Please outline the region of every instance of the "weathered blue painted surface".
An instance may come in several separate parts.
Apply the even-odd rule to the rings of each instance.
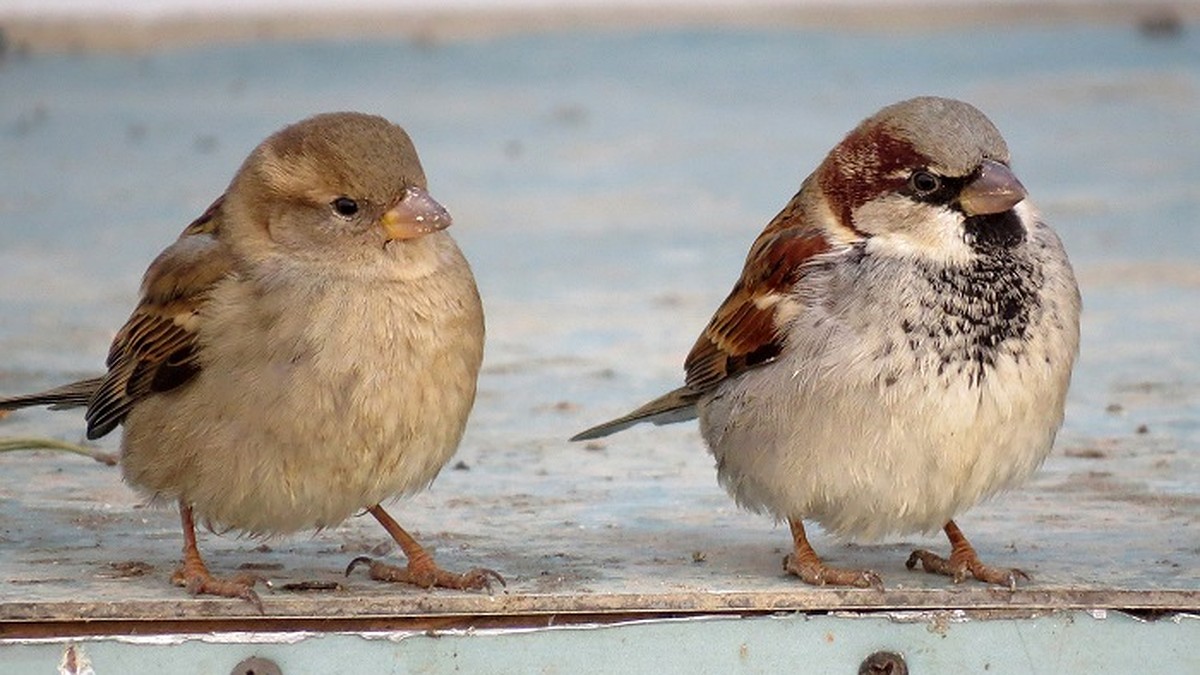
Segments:
[[[98,370],[148,261],[220,192],[247,151],[272,129],[319,110],[356,109],[385,114],[411,130],[436,195],[455,214],[454,232],[474,264],[488,313],[489,343],[479,401],[458,457],[469,470],[446,470],[431,489],[394,512],[453,569],[483,564],[507,574],[510,587],[494,596],[381,587],[339,575],[348,558],[386,543],[384,532],[360,519],[312,537],[260,543],[207,534],[201,545],[216,570],[270,564],[264,630],[282,630],[297,618],[453,620],[482,615],[524,626],[549,613],[620,617],[797,609],[1014,609],[1200,609],[1200,175],[1200,32],[1189,26],[1177,38],[1149,39],[1128,26],[1062,25],[1020,28],[970,27],[905,33],[741,30],[584,31],[442,43],[366,42],[283,43],[169,50],[133,55],[5,56],[0,69],[0,393],[33,390]],[[848,546],[818,534],[815,545],[835,563],[868,565],[883,575],[887,593],[804,588],[778,571],[789,536],[764,518],[738,512],[720,489],[695,427],[637,430],[595,446],[568,445],[568,435],[680,382],[682,357],[736,276],[749,243],[831,145],[862,117],[895,99],[927,93],[964,97],[985,110],[1006,134],[1022,181],[1069,246],[1085,295],[1083,349],[1058,449],[1032,484],[968,512],[959,522],[986,558],[1032,571],[1035,581],[1014,595],[907,572],[902,564],[910,547],[942,544],[920,537],[874,546]],[[1103,621],[1068,611],[1038,618],[969,618],[939,632],[883,616],[762,617],[406,638],[398,642],[348,635],[315,635],[262,647],[291,672],[326,672],[350,650],[383,672],[579,670],[596,664],[638,671],[674,658],[693,672],[775,672],[785,663],[849,663],[880,646],[902,651],[916,672],[989,669],[994,672],[1195,670],[1196,621],[1185,617],[1146,623],[1112,613]],[[167,582],[181,542],[174,512],[143,509],[113,469],[65,454],[0,454],[0,637],[42,622],[210,620],[253,615],[244,602],[188,598]],[[223,672],[254,649],[250,634],[224,634],[166,646],[109,638],[81,643],[102,674],[109,659],[202,664],[194,672]],[[83,424],[70,413],[24,412],[0,421],[0,435],[80,438]],[[61,657],[62,644],[29,645],[1,644],[0,672],[29,672]],[[283,583],[336,580],[340,591],[296,594]],[[657,650],[665,639],[683,646],[674,657]]]
[[[866,658],[881,651],[898,655],[911,673],[994,673],[1000,675],[1057,675],[1061,673],[1187,673],[1200,671],[1195,645],[1200,636],[1200,617],[1187,617],[1150,622],[1115,613],[1064,612],[1021,618],[969,618],[951,613],[917,613],[882,616],[779,616],[744,618],[705,617],[526,630],[340,633],[317,632],[168,635],[97,640],[0,642],[6,660],[0,671],[15,673],[53,672],[68,650],[97,673],[176,673],[182,675],[246,674],[235,666],[253,658],[256,675],[267,675],[272,665],[285,675],[320,675],[343,672],[384,674],[479,673],[498,675],[537,673],[678,673],[722,675],[741,673],[855,673]]]

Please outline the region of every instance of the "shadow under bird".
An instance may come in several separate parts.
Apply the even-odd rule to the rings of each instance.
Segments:
[[[194,522],[261,537],[331,527],[364,510],[375,517],[400,546],[409,562],[403,568],[360,557],[349,566],[365,563],[373,579],[461,589],[480,589],[503,579],[490,569],[474,569],[461,574],[446,571],[385,511],[380,502],[424,489],[455,452],[474,401],[484,341],[483,310],[469,265],[446,230],[451,216],[427,192],[426,179],[411,140],[402,128],[380,117],[356,113],[328,113],[305,119],[268,137],[247,158],[225,192],[151,263],[142,283],[140,301],[111,344],[105,375],[37,394],[0,399],[0,410],[42,405],[86,408],[87,437],[99,438],[122,424],[121,465],[125,481],[156,502],[177,502],[184,532],[183,562],[172,578],[191,593],[244,598],[263,610],[251,574],[219,579],[209,572],[197,548]]]
[[[980,500],[1027,481],[1047,456],[1062,422],[1069,379],[1078,352],[1080,299],[1074,275],[1059,238],[1026,201],[1026,191],[1010,168],[1009,151],[999,131],[984,114],[966,102],[923,96],[888,106],[858,125],[828,155],[751,246],[742,274],[687,356],[684,385],[619,418],[579,433],[573,440],[601,438],[643,421],[663,424],[699,418],[700,431],[715,458],[719,480],[741,506],[789,522],[795,547],[784,561],[785,570],[811,584],[881,587],[876,572],[827,566],[808,542],[803,521],[814,521],[836,536],[864,540],[943,529],[951,545],[949,557],[918,549],[906,562],[929,572],[1014,587],[1024,571],[985,565],[953,519]]]

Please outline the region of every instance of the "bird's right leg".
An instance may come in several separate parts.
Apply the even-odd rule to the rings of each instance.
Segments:
[[[176,585],[184,587],[192,595],[209,595],[243,599],[254,605],[261,614],[264,610],[261,599],[252,588],[260,578],[251,574],[241,574],[229,579],[216,578],[210,573],[201,556],[197,545],[192,508],[181,500],[179,505],[184,536],[183,559],[181,564],[172,575],[172,582]]]
[[[794,542],[794,550],[784,558],[783,567],[785,571],[798,577],[807,583],[818,586],[827,585],[882,589],[882,582],[877,574],[869,570],[856,570],[828,567],[819,557],[808,541],[802,520],[796,518],[788,518]]]

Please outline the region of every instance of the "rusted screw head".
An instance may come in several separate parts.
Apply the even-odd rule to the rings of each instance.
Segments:
[[[865,658],[859,668],[858,675],[907,675],[908,671],[906,663],[902,655],[888,651],[878,651]]]
[[[269,659],[258,657],[251,657],[242,661],[235,666],[231,672],[231,675],[282,675],[282,671],[276,663]]]

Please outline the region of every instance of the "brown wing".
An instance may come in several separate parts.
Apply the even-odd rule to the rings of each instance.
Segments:
[[[821,230],[805,223],[795,198],[768,226],[752,245],[741,276],[685,359],[686,388],[696,392],[709,391],[726,378],[771,361],[780,354],[784,343],[779,329],[797,308],[791,290],[804,273],[805,263],[832,248]]]
[[[784,346],[780,329],[800,307],[792,289],[809,268],[808,263],[816,256],[832,249],[823,231],[817,225],[805,224],[798,194],[760,235],[751,247],[741,277],[695,344],[685,361],[686,380],[683,386],[647,403],[630,413],[588,429],[572,437],[572,441],[595,439],[618,432],[641,422],[668,424],[695,418],[697,402],[724,379],[769,362],[780,354]]]
[[[97,438],[109,432],[122,421],[134,403],[152,393],[169,390],[188,381],[200,369],[196,357],[196,332],[200,311],[213,285],[230,273],[231,261],[225,245],[218,239],[222,199],[217,199],[202,216],[188,226],[177,240],[160,254],[150,266],[143,279],[140,302],[114,339],[107,360],[108,372],[89,401],[86,416],[89,438]]]
[[[805,222],[801,203],[804,187],[762,232],[751,247],[741,276],[693,347],[685,362],[686,380],[684,385],[645,404],[628,414],[590,428],[572,437],[572,441],[595,439],[621,431],[641,422],[668,424],[696,418],[696,403],[725,379],[778,357],[784,346],[780,330],[800,307],[792,289],[809,268],[808,263],[816,256],[833,248],[819,226]]]

